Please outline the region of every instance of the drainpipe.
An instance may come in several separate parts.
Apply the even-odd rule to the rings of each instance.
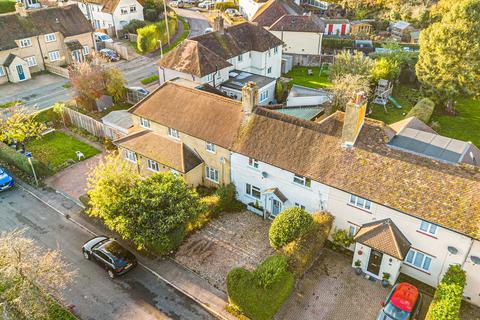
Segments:
[[[471,241],[469,247],[467,251],[467,255],[466,253],[465,258],[461,265],[463,270],[463,268],[469,256],[473,246],[474,242],[474,240],[472,239],[469,240]]]
[[[46,69],[45,63],[44,56],[40,43],[39,38],[39,36],[36,37],[38,46],[40,51],[42,61],[44,70]]]

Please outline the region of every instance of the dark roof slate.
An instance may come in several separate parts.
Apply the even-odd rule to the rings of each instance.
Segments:
[[[284,15],[268,28],[272,31],[280,31],[303,32],[308,32],[323,33],[325,28],[324,22],[320,19],[313,15],[301,15],[303,16],[295,15]]]

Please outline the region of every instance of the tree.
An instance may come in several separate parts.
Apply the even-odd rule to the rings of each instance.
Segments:
[[[126,92],[125,84],[126,86],[126,81],[121,71],[115,68],[112,68],[105,71],[105,89],[107,94],[113,97],[115,102],[119,102],[124,101]]]
[[[140,52],[145,53],[154,51],[158,47],[159,34],[158,30],[156,26],[152,24],[142,28],[137,29],[137,47]]]
[[[365,76],[348,74],[334,80],[330,89],[335,95],[335,106],[340,109],[344,110],[345,106],[354,95],[358,92],[365,92],[366,96],[370,95],[371,90],[370,85],[370,81]]]
[[[66,127],[65,114],[65,104],[60,102],[56,102],[52,107],[53,110],[56,114],[61,116],[62,120],[62,122],[65,129]]]
[[[159,21],[160,17],[160,14],[164,12],[164,5],[163,0],[147,0],[145,1],[144,10],[144,15],[146,20],[153,22]]]
[[[130,33],[136,34],[137,33],[137,29],[144,27],[147,25],[147,22],[143,20],[132,19],[124,28],[125,29]]]
[[[371,70],[371,76],[372,80],[376,83],[381,79],[392,81],[397,79],[400,74],[400,67],[398,62],[392,59],[388,59],[381,57],[383,58],[376,59]]]
[[[356,51],[352,54],[348,51],[342,51],[335,56],[334,64],[330,68],[330,78],[333,80],[340,78],[348,74],[359,75],[366,77],[370,77],[370,71],[372,67],[372,63],[371,59],[365,56],[362,52]]]
[[[438,102],[444,105],[447,112],[454,113],[454,100],[457,96],[478,94],[480,90],[480,41],[480,18],[480,0],[463,0],[453,5],[440,22],[435,23],[420,33],[420,54],[416,69],[417,76],[425,92]]]
[[[11,116],[5,119],[0,118],[0,141],[4,141],[10,144],[15,142],[21,146],[24,151],[25,145],[29,140],[40,137],[42,132],[46,131],[46,126],[42,123],[35,121],[35,115],[26,111],[22,110],[16,110]]]
[[[2,285],[2,289],[0,293],[15,311],[26,319],[48,319],[48,303],[45,303],[45,297],[50,294],[55,295],[59,299],[59,294],[67,285],[73,281],[75,271],[69,271],[70,267],[61,257],[59,250],[42,250],[32,239],[25,237],[22,231],[17,230],[0,235],[0,278]],[[0,295],[0,301],[4,300]]]

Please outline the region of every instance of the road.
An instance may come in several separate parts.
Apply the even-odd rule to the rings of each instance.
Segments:
[[[63,258],[77,271],[76,280],[62,295],[66,303],[73,305],[76,314],[83,320],[111,320],[115,319],[136,320],[167,319],[215,319],[193,301],[160,280],[141,266],[114,280],[110,280],[102,268],[92,262],[83,259],[80,248],[85,241],[93,236],[66,219],[18,187],[13,189],[0,194],[0,232],[18,229],[25,229],[26,235],[32,238],[44,248],[61,250]]]
[[[186,9],[178,8],[174,8],[177,14],[185,18],[189,24],[190,28],[190,33],[188,39],[199,35],[204,34],[204,30],[210,26],[210,25],[205,15],[199,12],[197,8],[190,8]]]

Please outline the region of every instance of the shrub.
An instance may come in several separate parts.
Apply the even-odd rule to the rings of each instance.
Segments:
[[[349,39],[343,39],[328,37],[324,37],[322,41],[322,47],[325,49],[337,49],[351,48],[353,45],[353,40]]]
[[[372,80],[376,83],[381,79],[392,81],[398,78],[401,70],[398,62],[392,59],[384,58],[386,57],[382,57],[374,60],[373,66],[371,70],[371,74]]]
[[[219,187],[215,193],[219,198],[218,205],[218,209],[223,212],[236,212],[241,211],[244,207],[244,205],[236,199],[236,187],[232,184],[227,185]]]
[[[138,37],[137,38],[137,48],[140,52],[145,53],[151,52],[157,49],[159,36],[158,31],[156,26],[152,24],[153,25],[148,25],[144,27],[137,30]]]
[[[434,110],[435,106],[434,102],[431,100],[427,98],[423,98],[413,107],[407,115],[406,118],[414,116],[420,120],[425,123],[429,122]]]
[[[140,82],[145,85],[148,84],[149,84],[158,80],[159,76],[157,75],[154,75],[150,76],[141,80]]]
[[[240,7],[233,2],[216,2],[214,8],[217,10],[224,11],[227,9],[234,9],[238,10],[239,8]]]
[[[295,208],[289,208],[284,210],[275,218],[270,227],[269,232],[270,245],[275,249],[279,249],[290,242],[299,238],[309,230],[313,222],[312,216],[303,209],[294,207]]]
[[[294,274],[298,278],[302,276],[310,267],[318,256],[318,254],[323,247],[328,237],[332,226],[333,218],[329,213],[316,213],[312,215],[313,219],[313,224],[310,231],[308,232],[299,239],[291,242],[282,248],[282,253],[287,257],[288,265],[288,270]]]
[[[264,261],[255,271],[251,272],[243,268],[235,268],[230,271],[227,276],[227,289],[231,306],[251,319],[258,320],[265,320],[272,319],[278,310],[291,293],[294,286],[294,276],[286,270],[286,264],[285,257],[279,256],[271,256]]]
[[[340,229],[335,229],[334,233],[332,234],[332,238],[333,246],[338,249],[345,249],[349,247],[353,243],[353,239],[354,237],[348,230]]]
[[[145,19],[149,21],[154,22],[158,21],[160,19],[160,15],[164,10],[164,4],[162,0],[146,0],[144,6],[144,15]]]
[[[426,316],[426,320],[435,320],[437,319],[454,320],[460,319],[459,316],[462,298],[462,294],[466,283],[466,276],[460,265],[451,265],[438,286]]]
[[[124,29],[130,33],[136,34],[138,29],[145,27],[147,24],[148,23],[143,20],[132,19],[124,28]],[[147,20],[149,20],[148,18]]]
[[[291,89],[293,85],[293,81],[288,81],[277,80],[275,90],[275,97],[278,103],[282,103],[285,102]]]
[[[29,176],[33,175],[32,174],[32,170],[30,165],[27,159],[24,155],[19,153],[15,150],[0,142],[0,160],[16,168]],[[36,173],[38,178],[44,178],[53,174],[52,170],[48,168],[48,166],[33,157],[32,162]]]

